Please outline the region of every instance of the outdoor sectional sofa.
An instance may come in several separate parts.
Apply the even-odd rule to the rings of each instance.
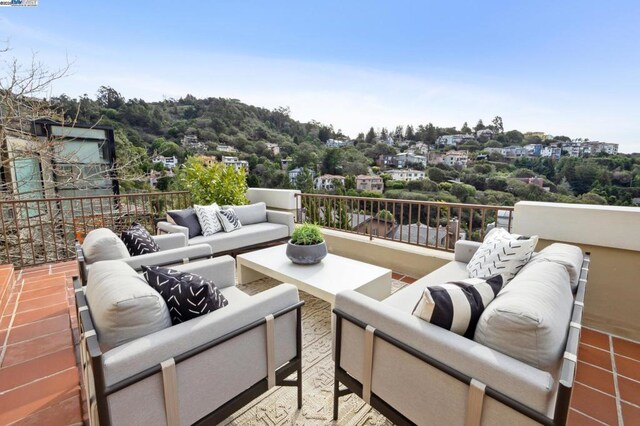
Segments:
[[[301,303],[294,285],[282,284],[251,297],[235,287],[235,261],[228,255],[174,267],[173,269],[192,272],[212,280],[228,301],[228,305],[205,315],[171,326],[163,299],[138,273],[122,261],[104,261],[96,263],[89,271],[87,286],[83,287],[78,279],[74,281],[79,328],[81,363],[91,424],[112,425],[217,424],[262,393],[276,385],[297,387],[298,407],[302,404],[302,348]],[[284,379],[296,371],[296,379]]]
[[[242,226],[241,228],[231,232],[221,231],[209,236],[198,235],[189,239],[189,228],[165,221],[159,222],[157,226],[159,234],[164,233],[182,233],[188,240],[188,245],[209,244],[214,255],[233,254],[274,243],[283,242],[289,239],[294,229],[294,215],[287,212],[268,210],[264,202],[254,204],[239,206],[227,206],[234,209]]]
[[[339,397],[356,393],[396,424],[511,424],[565,424],[573,385],[589,258],[574,246],[555,244],[535,255],[488,306],[481,317],[474,339],[469,339],[411,315],[425,287],[468,278],[466,266],[481,243],[460,241],[456,243],[454,260],[380,302],[353,291],[338,292],[334,312],[336,316],[334,417],[337,421]],[[495,308],[485,317],[492,304]]]

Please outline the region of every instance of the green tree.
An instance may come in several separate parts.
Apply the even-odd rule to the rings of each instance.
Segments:
[[[321,168],[321,172],[324,174],[338,174],[343,173],[340,166],[341,158],[341,153],[339,148],[330,148],[332,149],[327,149],[322,159]]]
[[[503,121],[501,117],[500,116],[496,116],[492,121],[492,123],[496,132],[499,133],[503,133],[504,131]]]
[[[376,135],[375,131],[373,127],[371,127],[367,134],[365,138],[365,143],[369,144],[373,144],[374,143],[376,139]]]
[[[241,205],[249,202],[246,198],[247,183],[244,169],[241,168],[237,170],[231,166],[227,166],[219,162],[215,162],[208,166],[204,165],[203,161],[191,156],[183,166],[181,166],[175,176],[174,183],[177,190],[190,191],[194,204],[210,204],[215,202],[220,205]]]
[[[308,169],[302,168],[301,172],[298,175],[295,180],[297,189],[304,193],[312,193],[314,188],[313,179],[311,174]]]
[[[468,134],[472,132],[472,130],[468,125],[466,121],[465,121],[463,125],[460,130],[462,132],[460,133]]]

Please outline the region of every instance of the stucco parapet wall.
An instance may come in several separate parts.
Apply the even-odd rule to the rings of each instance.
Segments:
[[[282,210],[296,210],[296,203],[295,194],[300,193],[300,190],[275,189],[263,188],[249,188],[247,191],[246,196],[251,203],[264,202],[266,203],[267,207]]]
[[[516,203],[513,218],[513,233],[525,235],[537,235],[542,239],[580,244],[584,244],[636,251],[640,251],[640,208],[632,207],[608,206],[521,201]]]

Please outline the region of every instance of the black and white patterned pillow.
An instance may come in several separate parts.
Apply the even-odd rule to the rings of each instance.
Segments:
[[[122,232],[120,238],[124,243],[130,255],[135,256],[158,252],[161,249],[149,233],[141,224],[134,222],[129,229]]]
[[[481,314],[487,306],[496,296],[502,287],[503,279],[500,274],[486,279],[474,278],[451,282],[440,285],[426,287],[420,299],[413,310],[413,315],[431,323],[468,338],[472,339]]]
[[[219,220],[225,232],[231,232],[235,230],[240,229],[242,225],[235,211],[231,208],[225,208],[227,209],[222,209],[217,212]]]
[[[196,213],[199,222],[202,229],[202,235],[206,236],[210,236],[222,230],[222,226],[219,219],[217,213],[220,207],[215,203],[208,206],[194,205],[194,209]]]
[[[166,302],[172,322],[175,325],[214,311],[228,305],[228,301],[216,286],[210,281],[196,274],[155,266],[142,266],[144,276],[151,287],[158,291]]]
[[[482,244],[474,254],[466,267],[470,278],[479,278],[493,276],[497,274],[502,274],[505,286],[530,259],[533,254],[539,236],[523,237],[513,235],[501,228],[497,228],[488,233]]]

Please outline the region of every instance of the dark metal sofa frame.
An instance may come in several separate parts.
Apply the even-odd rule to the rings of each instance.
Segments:
[[[580,333],[580,327],[569,327],[563,361],[559,378],[559,387],[556,399],[555,412],[552,418],[493,388],[486,386],[485,394],[503,404],[541,424],[551,426],[566,425],[577,364],[577,356]],[[363,385],[344,370],[341,366],[342,322],[347,321],[365,330],[368,324],[338,309],[332,310],[336,317],[336,339],[333,419],[338,420],[339,398],[353,393],[362,398]],[[412,356],[468,385],[473,378],[426,354],[375,328],[374,336],[380,338]],[[584,302],[590,259],[590,252],[585,252],[578,287],[574,301],[571,318],[572,323],[581,324],[584,307]],[[414,425],[414,423],[372,391],[369,404],[394,423],[398,425]],[[346,389],[340,389],[340,384],[346,385]]]

